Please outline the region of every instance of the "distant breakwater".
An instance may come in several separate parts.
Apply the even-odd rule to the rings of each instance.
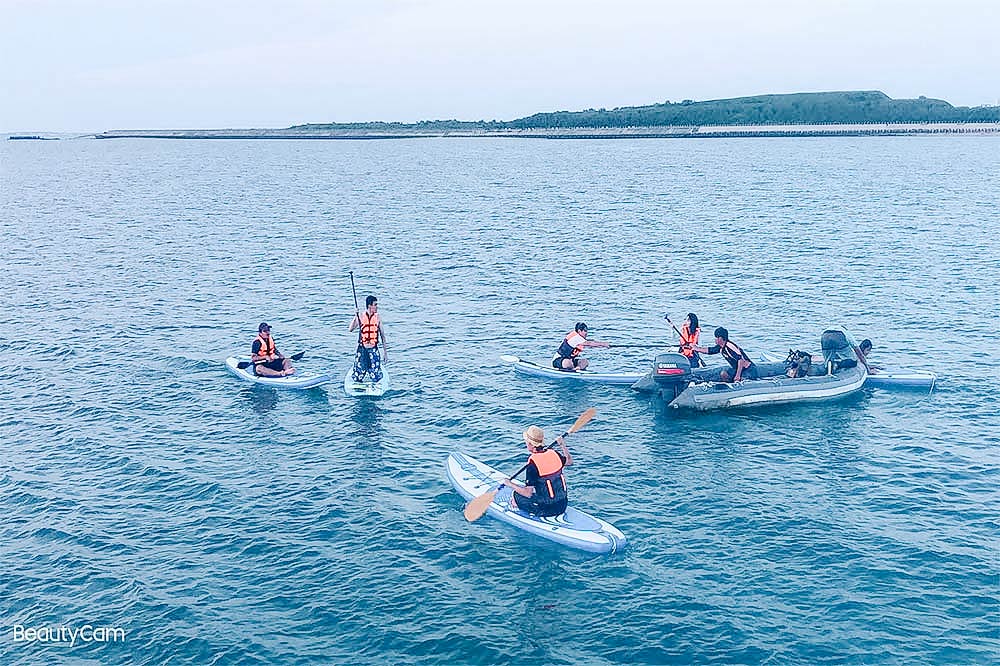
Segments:
[[[208,130],[113,130],[93,135],[98,139],[133,138],[175,139],[287,139],[364,140],[387,139],[500,137],[505,138],[576,139],[692,138],[727,138],[861,136],[897,136],[939,134],[1000,134],[1000,123],[899,123],[901,124],[708,126],[683,126],[608,128],[553,128],[502,130],[452,130],[318,129],[230,129]]]

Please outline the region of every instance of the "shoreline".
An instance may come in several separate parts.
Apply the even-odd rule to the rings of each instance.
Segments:
[[[91,135],[87,138],[104,139],[127,138],[176,139],[242,139],[370,140],[432,138],[525,138],[548,139],[624,139],[647,138],[728,138],[860,136],[904,136],[938,134],[1000,134],[1000,123],[901,123],[891,124],[817,125],[675,126],[613,128],[553,128],[514,130],[403,130],[395,131],[355,129],[196,129],[174,130],[112,130]]]

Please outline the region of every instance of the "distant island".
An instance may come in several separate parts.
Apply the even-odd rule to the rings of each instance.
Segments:
[[[893,99],[878,91],[854,91],[765,95],[718,100],[669,102],[645,106],[540,113],[509,121],[483,121],[433,120],[414,123],[380,122],[304,124],[281,129],[225,130],[115,130],[95,135],[99,138],[141,137],[176,138],[398,138],[429,136],[511,136],[557,138],[602,138],[712,136],[789,136],[903,134],[1000,131],[1000,106],[956,107],[943,100],[920,97],[916,99]]]

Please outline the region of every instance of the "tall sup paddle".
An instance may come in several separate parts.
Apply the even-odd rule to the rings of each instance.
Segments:
[[[359,337],[358,342],[360,346],[362,341],[361,332],[361,325],[360,314],[356,292],[354,279],[353,275],[353,271],[349,271],[350,279],[352,288],[352,292],[355,304],[356,310],[356,315],[358,323],[359,331]]]
[[[477,520],[486,512],[499,490],[503,488],[505,484],[501,483],[498,487],[470,500],[464,509],[464,516],[470,522]],[[575,433],[588,423],[596,414],[596,408],[590,408],[581,414],[569,429],[560,436],[564,438],[570,434]],[[528,468],[527,463],[508,478],[514,479]],[[545,448],[550,449],[556,445],[556,440]]]

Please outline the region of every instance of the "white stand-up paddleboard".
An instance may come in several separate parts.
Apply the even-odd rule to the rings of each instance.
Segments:
[[[330,382],[334,377],[330,374],[323,374],[296,369],[294,374],[283,377],[271,377],[257,376],[254,372],[252,364],[244,368],[239,367],[240,363],[250,363],[250,357],[228,357],[226,361],[226,367],[232,374],[249,383],[285,388],[302,389],[312,388]]]
[[[353,367],[346,372],[344,379],[344,390],[346,395],[350,396],[361,397],[365,396],[372,397],[380,397],[389,389],[389,377],[384,363],[381,367],[382,375],[381,379],[377,382],[371,381],[369,375],[366,375],[361,382],[355,382],[352,377],[353,371]]]
[[[584,382],[631,385],[643,377],[644,372],[599,372],[588,370],[578,370],[570,371],[556,369],[549,364],[545,365],[522,359],[512,355],[501,355],[500,359],[504,362],[512,364],[515,371],[522,374],[569,382]]]

